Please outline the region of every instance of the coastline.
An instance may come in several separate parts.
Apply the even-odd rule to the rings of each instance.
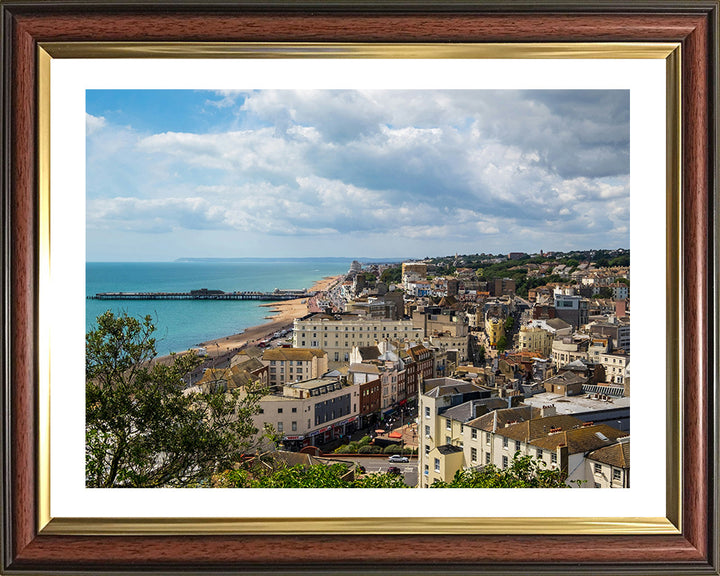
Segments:
[[[278,331],[292,327],[294,319],[308,314],[311,298],[297,299],[270,303],[260,304],[261,307],[268,308],[269,315],[265,317],[267,321],[261,324],[249,327],[238,333],[206,341],[199,343],[208,351],[208,356],[213,357],[222,355],[239,348],[256,343]],[[342,279],[344,275],[324,277],[314,282],[308,291],[321,292],[326,291]]]

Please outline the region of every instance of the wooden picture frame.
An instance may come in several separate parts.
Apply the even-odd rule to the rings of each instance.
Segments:
[[[603,2],[590,4],[567,2],[510,3],[330,2],[213,1],[209,2],[12,0],[2,3],[2,185],[3,209],[2,486],[2,570],[9,574],[77,572],[318,573],[653,573],[718,574],[717,381],[717,131],[718,1]],[[461,524],[438,534],[373,534],[371,529],[353,534],[298,532],[232,534],[232,529],[197,534],[181,525],[160,530],[108,530],[105,535],[46,529],[41,520],[44,507],[38,446],[47,425],[39,407],[38,291],[42,254],[39,189],[47,173],[38,150],[47,145],[37,90],[44,44],[63,43],[68,54],[85,42],[142,43],[436,43],[679,43],[681,138],[671,144],[681,161],[667,177],[679,179],[680,205],[667,219],[679,239],[682,253],[673,253],[674,241],[668,241],[668,268],[679,273],[680,292],[669,281],[669,300],[680,307],[679,341],[667,344],[682,356],[667,368],[678,376],[682,396],[675,403],[683,427],[668,447],[668,468],[679,461],[677,503],[670,498],[667,507],[679,510],[675,531],[557,534],[502,527],[492,534],[465,533]]]

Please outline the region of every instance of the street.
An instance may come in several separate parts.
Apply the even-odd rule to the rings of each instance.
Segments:
[[[354,458],[350,456],[336,457],[330,455],[326,456],[339,460],[353,462],[357,463],[365,468],[366,473],[387,472],[388,468],[392,466],[399,468],[402,471],[403,479],[406,485],[414,487],[417,486],[418,478],[418,470],[417,459],[411,458],[409,463],[390,463],[387,456],[369,457],[360,457]]]

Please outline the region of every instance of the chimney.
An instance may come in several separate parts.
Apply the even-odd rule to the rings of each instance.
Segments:
[[[544,417],[553,416],[557,414],[555,406],[551,405],[541,406],[541,417]]]

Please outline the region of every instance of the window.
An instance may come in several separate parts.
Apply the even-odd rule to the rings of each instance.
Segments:
[[[602,473],[602,465],[598,463],[595,463],[594,466],[594,473],[598,474]]]
[[[298,422],[294,421],[292,422],[291,423],[291,430],[293,431],[297,431],[297,423]]]
[[[489,445],[491,440],[491,436],[489,432],[486,432],[485,437],[486,435],[486,444],[488,444]]]
[[[451,420],[446,418],[445,423],[446,430],[451,430],[452,427]]]
[[[434,469],[436,472],[440,472],[440,460],[437,458],[435,458],[434,461]]]
[[[291,409],[292,413],[296,413],[297,412],[297,408],[295,407],[294,407]]]
[[[429,445],[425,445],[425,454],[428,455],[429,455],[430,451],[430,447]]]
[[[259,414],[264,414],[264,409],[262,408],[259,409]]]
[[[278,422],[277,428],[278,430],[278,432],[283,432],[283,426],[284,428],[283,422]]]
[[[515,451],[518,452],[520,451],[521,447],[521,442],[519,441],[515,441]]]
[[[619,469],[613,469],[613,480],[616,481],[620,481],[621,479],[621,470]]]
[[[473,439],[477,439],[477,430],[475,429],[471,429],[471,438]]]
[[[594,484],[594,488],[601,488],[601,485],[599,483],[595,482]]]
[[[452,438],[450,436],[446,436],[445,438],[446,442],[448,445],[452,444]]]
[[[485,463],[486,465],[490,464],[491,456],[489,452],[486,452],[485,455]]]
[[[504,437],[503,440],[503,449],[507,450],[508,449],[509,441],[507,437]]]
[[[507,456],[503,456],[502,459],[502,465],[503,469],[506,469],[508,466],[508,458]]]
[[[429,473],[429,469],[428,465],[425,465],[424,468],[424,475],[426,475],[426,477]]]
[[[278,414],[284,413],[283,412],[283,408],[278,408],[277,410]]]
[[[542,449],[538,449],[537,452],[537,458],[542,460],[544,453]]]
[[[477,449],[475,448],[471,448],[471,460],[472,462],[476,462],[477,460]]]
[[[551,452],[551,463],[556,464],[557,464],[557,453],[555,452]]]
[[[430,407],[425,407],[425,416],[426,418],[430,418]]]
[[[430,437],[430,426],[426,425],[425,428],[425,435],[426,437]]]

